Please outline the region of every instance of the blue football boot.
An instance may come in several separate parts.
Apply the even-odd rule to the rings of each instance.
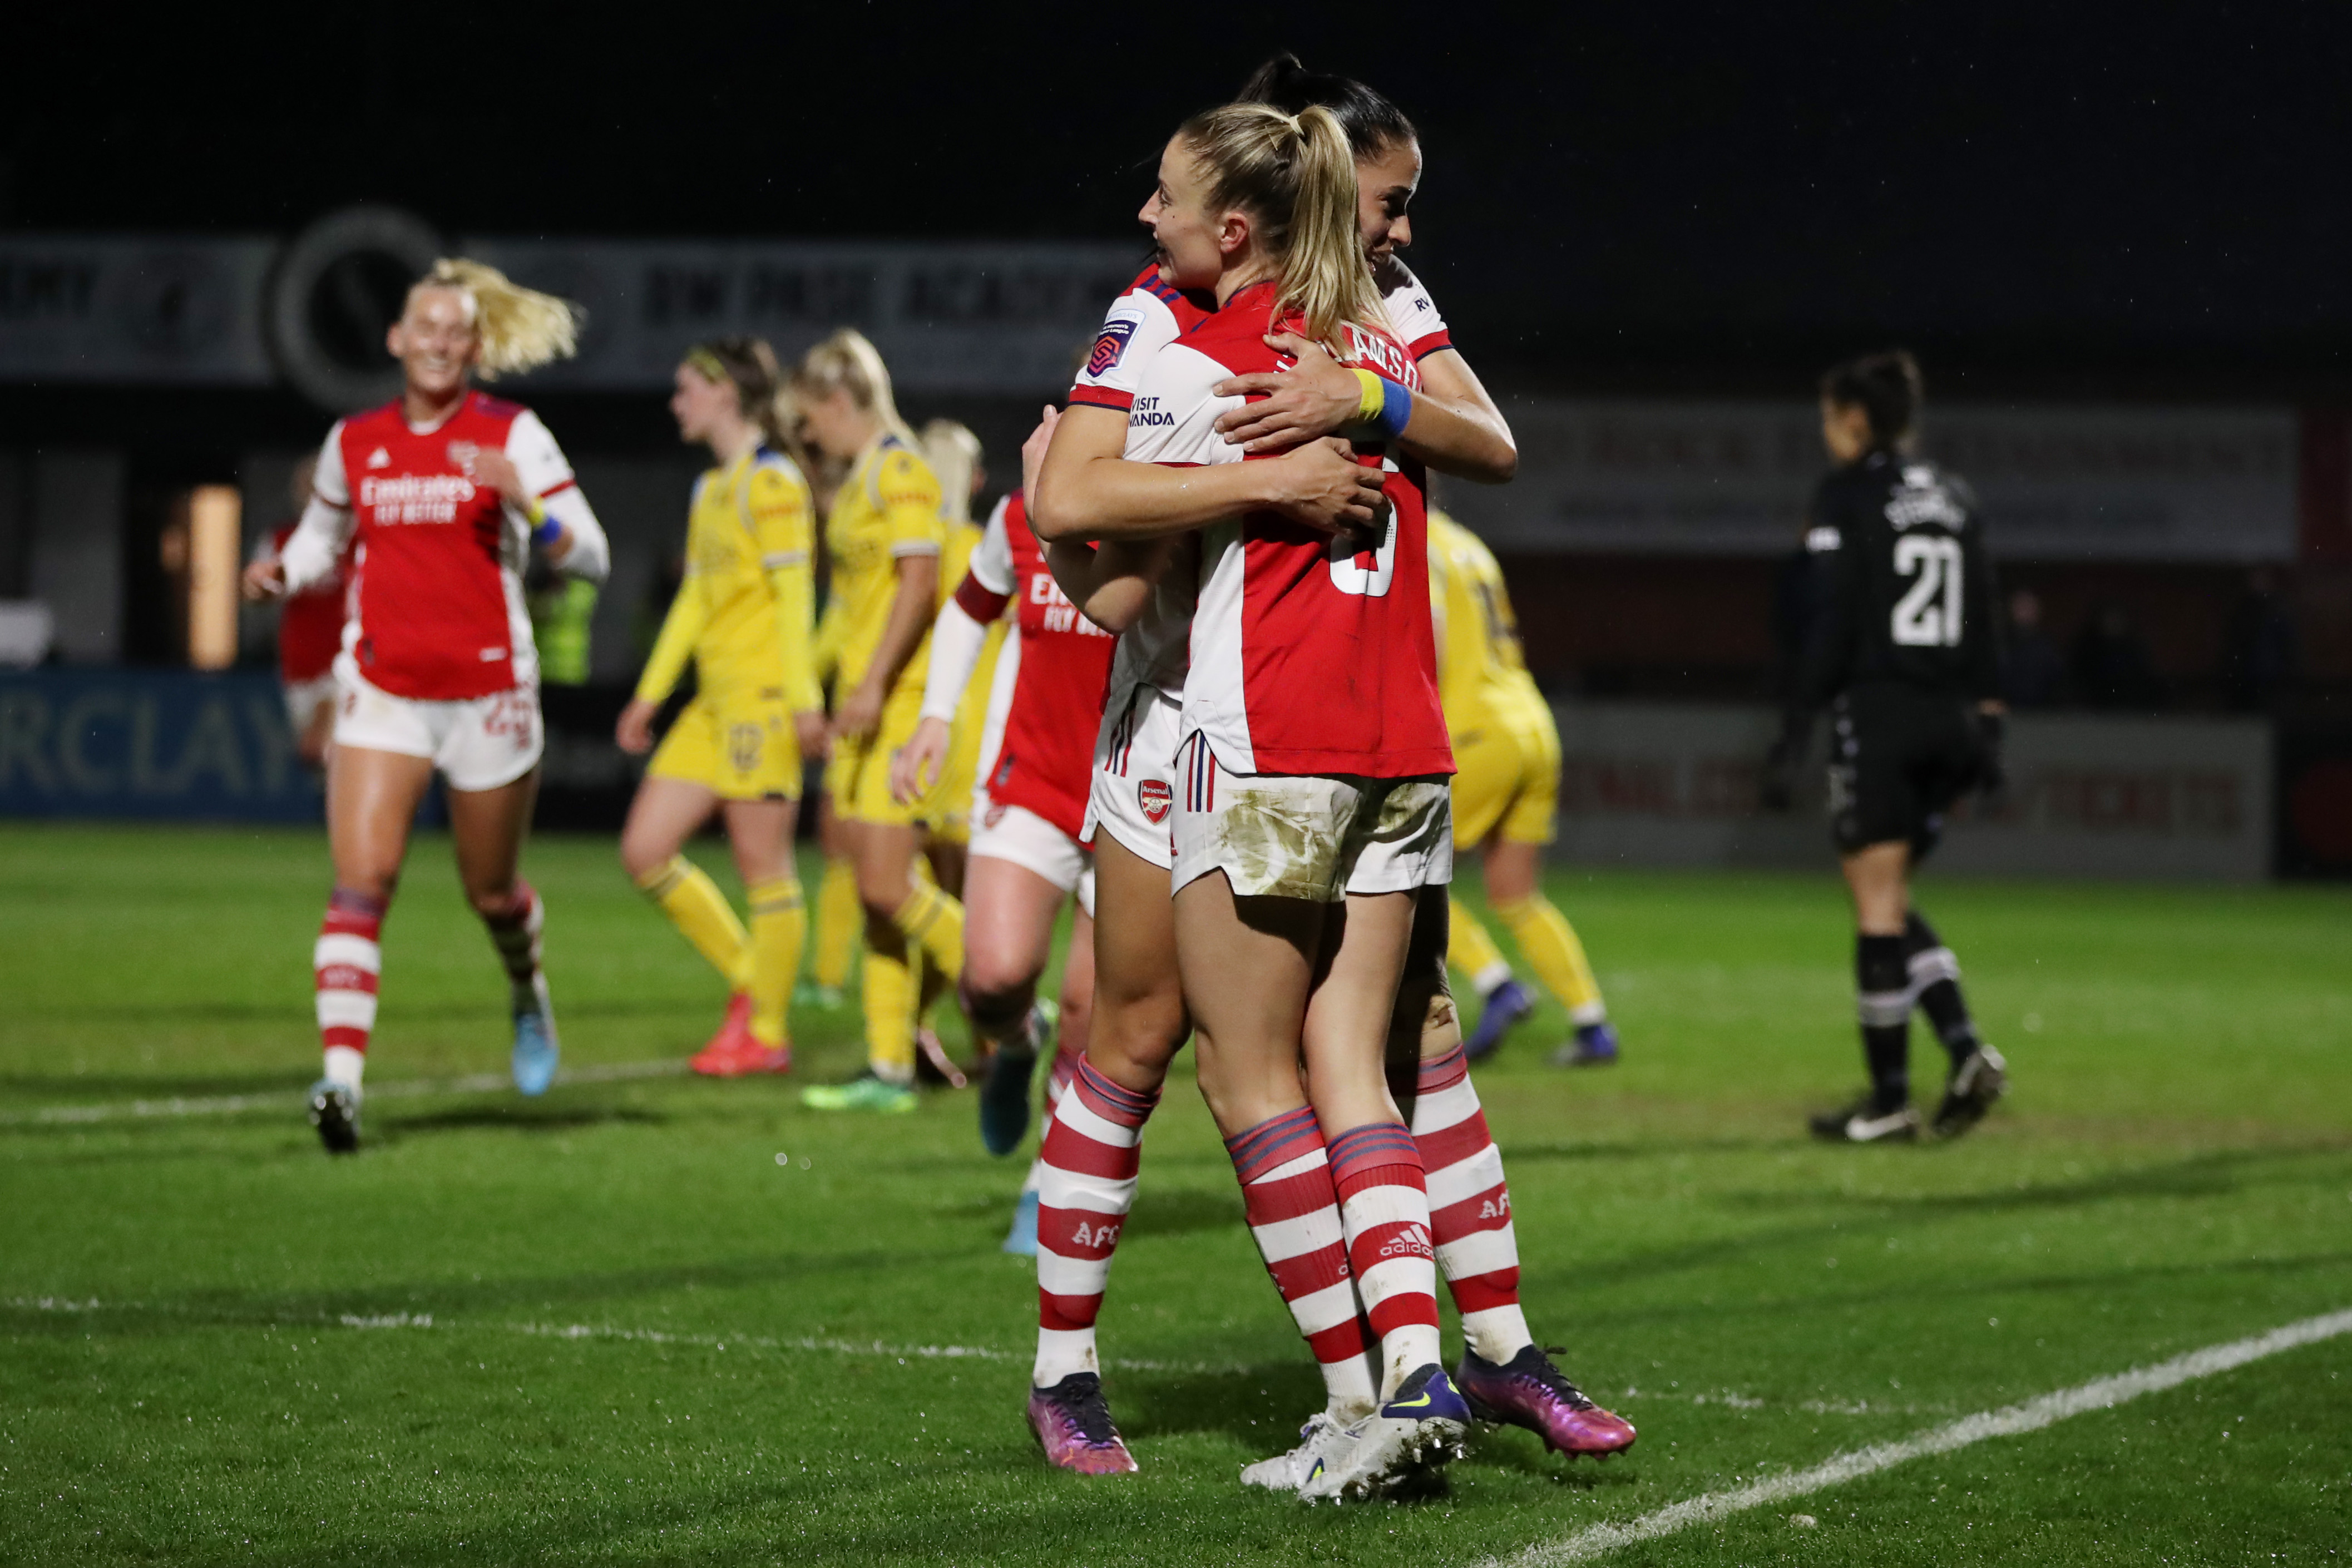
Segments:
[[[1039,1250],[1038,1229],[1040,1200],[1038,1192],[1033,1189],[1024,1191],[1020,1196],[1011,1228],[1002,1244],[1002,1250],[1008,1254],[1035,1257]]]
[[[1619,1042],[1612,1025],[1604,1020],[1578,1027],[1572,1040],[1555,1051],[1549,1060],[1551,1064],[1559,1067],[1586,1067],[1613,1065],[1619,1059]]]
[[[1476,1028],[1465,1042],[1465,1058],[1474,1063],[1493,1053],[1499,1046],[1507,1031],[1532,1014],[1537,1006],[1537,997],[1515,978],[1505,981],[1486,996]]]
[[[518,994],[514,1016],[515,1034],[511,1062],[513,1081],[520,1093],[533,1097],[545,1093],[555,1079],[560,1061],[560,1049],[547,982],[543,975],[534,977],[529,998]]]

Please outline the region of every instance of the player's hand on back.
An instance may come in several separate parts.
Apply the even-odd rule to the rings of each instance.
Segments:
[[[1276,372],[1252,372],[1226,379],[1213,390],[1220,397],[1240,395],[1255,399],[1220,416],[1216,426],[1229,444],[1242,445],[1250,455],[1283,452],[1321,436],[1330,435],[1356,421],[1363,392],[1359,379],[1318,344],[1287,332],[1268,335],[1264,341],[1297,361],[1291,370]]]
[[[1279,480],[1274,509],[1289,518],[1333,535],[1354,534],[1370,538],[1383,528],[1388,505],[1382,490],[1385,476],[1381,466],[1363,463],[1346,441],[1324,437],[1268,461],[1269,476]]]
[[[907,806],[918,800],[936,784],[950,744],[950,727],[948,721],[932,716],[922,718],[910,740],[893,758],[889,775],[894,801]]]

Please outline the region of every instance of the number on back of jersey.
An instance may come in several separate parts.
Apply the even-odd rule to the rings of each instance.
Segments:
[[[1947,535],[1909,535],[1895,539],[1893,567],[1897,577],[1915,579],[1892,612],[1891,637],[1897,646],[1959,646],[1963,632],[1963,549],[1959,540]]]

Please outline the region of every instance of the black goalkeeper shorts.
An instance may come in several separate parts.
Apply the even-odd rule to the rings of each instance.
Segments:
[[[1828,805],[1833,841],[1843,854],[1874,844],[1900,841],[1910,843],[1915,862],[1925,858],[1940,839],[1945,811],[1979,780],[1985,761],[1982,740],[1969,706],[1949,697],[1903,686],[1876,685],[1851,689],[1833,703]]]

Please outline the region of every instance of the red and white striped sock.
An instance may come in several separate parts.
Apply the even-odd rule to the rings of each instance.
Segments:
[[[1465,1051],[1459,1044],[1444,1055],[1421,1062],[1411,1131],[1423,1164],[1437,1265],[1446,1280],[1470,1347],[1489,1363],[1507,1364],[1532,1341],[1518,1298],[1519,1261],[1502,1159],[1492,1138],[1469,1073]]]
[[[1095,1333],[1111,1257],[1136,1192],[1140,1131],[1160,1096],[1127,1091],[1079,1061],[1067,1088],[1049,1113],[1036,1171],[1039,1197],[1037,1271],[1040,1328],[1032,1385],[1048,1388],[1076,1372],[1099,1373]]]
[[[381,963],[380,936],[385,902],[340,887],[333,892],[314,949],[315,1009],[323,1048],[323,1077],[356,1092],[362,1086],[365,1053],[376,1016]]]
[[[1045,1131],[1049,1130],[1052,1110],[1057,1106],[1084,1061],[1083,1053],[1059,1049],[1051,1066],[1045,1097],[1049,1128],[1041,1130],[1040,1152],[1033,1160],[1021,1190],[1024,1196],[1042,1192],[1045,1162],[1043,1147]]]
[[[1430,1239],[1430,1207],[1420,1154],[1406,1126],[1388,1121],[1349,1128],[1328,1140],[1328,1156],[1349,1259],[1366,1315],[1381,1343],[1381,1397],[1389,1397],[1412,1371],[1440,1359],[1434,1256]]]
[[[1328,1411],[1337,1420],[1350,1421],[1371,1411],[1377,1400],[1371,1332],[1360,1316],[1337,1189],[1322,1134],[1310,1105],[1266,1120],[1225,1141],[1242,1186],[1247,1223],[1275,1283],[1318,1364],[1327,1389]]]
[[[484,916],[484,923],[509,977],[515,1008],[520,1011],[537,1005],[544,914],[543,904],[530,884],[518,878],[510,907],[499,915]]]

